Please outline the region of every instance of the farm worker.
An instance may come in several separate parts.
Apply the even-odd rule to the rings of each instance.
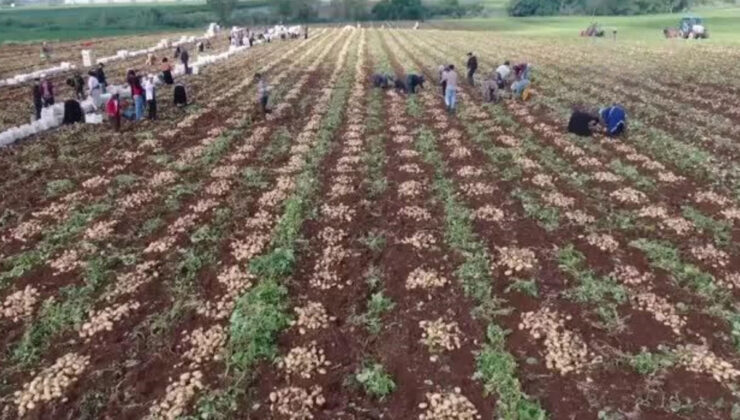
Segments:
[[[147,57],[145,64],[148,66],[153,66],[155,62],[155,58],[153,54],[148,52]]]
[[[513,66],[514,76],[516,80],[521,80],[525,79],[529,80],[530,71],[530,67],[527,62],[523,62]]]
[[[378,88],[387,89],[390,85],[393,77],[387,74],[377,73],[372,76],[372,81],[373,87]]]
[[[87,83],[88,92],[92,100],[93,105],[97,110],[97,107],[101,105],[101,92],[102,94],[101,86],[94,70],[92,70],[87,74],[89,75]]]
[[[497,76],[497,84],[499,89],[504,89],[511,73],[510,62],[506,61],[496,69],[495,72]]]
[[[308,26],[305,26],[304,33],[304,39],[308,39],[308,34],[309,30]]]
[[[482,93],[483,97],[486,102],[495,102],[496,98],[497,84],[494,75],[492,75],[483,81],[482,88]]]
[[[84,99],[85,97],[84,91],[85,83],[82,77],[78,71],[75,71],[72,78],[67,80],[67,84],[71,86],[74,89],[77,99],[80,100]]]
[[[185,74],[190,74],[190,70],[188,66],[189,57],[189,53],[184,49],[182,49],[182,51],[180,55],[180,59],[182,63],[184,66]]]
[[[579,136],[591,136],[592,132],[599,123],[600,119],[598,113],[589,110],[582,107],[576,106],[573,109],[568,126],[568,131]]]
[[[174,104],[178,107],[183,107],[187,105],[187,97],[185,87],[181,84],[177,84],[174,89]]]
[[[529,67],[527,63],[521,63],[514,66],[513,68],[515,80],[511,87],[512,93],[514,97],[521,98],[525,100],[529,99],[530,93],[528,86],[530,85],[529,74]]]
[[[425,80],[423,76],[415,74],[408,74],[407,77],[406,85],[408,88],[408,92],[412,94],[416,93],[416,88],[419,87],[423,88]]]
[[[443,80],[446,84],[445,101],[446,107],[449,112],[453,112],[455,108],[456,101],[456,97],[458,78],[454,65],[449,65],[448,70],[445,74]]]
[[[197,43],[198,52],[200,53],[204,52],[205,46],[203,42],[201,41]]]
[[[624,132],[626,128],[626,113],[623,107],[615,104],[611,106],[602,108],[599,111],[599,115],[601,123],[605,128],[607,135],[611,137],[618,136]]]
[[[272,112],[268,107],[269,95],[269,86],[265,79],[261,73],[256,73],[255,78],[257,82],[257,89],[258,99],[260,106],[263,115],[268,114]]]
[[[166,57],[163,57],[162,62],[160,69],[162,73],[162,79],[165,84],[170,85],[174,83],[174,81],[172,75],[172,69]]]
[[[52,82],[48,79],[42,77],[41,84],[41,90],[43,101],[43,106],[46,107],[50,106],[54,104],[54,88]]]
[[[180,46],[177,46],[174,52],[174,58],[176,59],[180,58],[181,53],[181,49]]]
[[[474,75],[477,70],[478,66],[478,62],[477,58],[472,52],[468,52],[468,57],[467,66],[468,72],[467,79],[468,77],[468,82],[471,86],[474,85]]]
[[[48,42],[43,42],[41,47],[41,51],[40,56],[43,60],[49,60],[51,57],[51,50],[47,43]]]
[[[144,100],[144,93],[140,77],[136,74],[134,70],[129,70],[127,78],[127,81],[131,89],[131,94],[134,102],[135,116],[135,121],[141,120],[143,117],[145,103]]]
[[[71,99],[64,102],[63,125],[69,125],[77,123],[84,122],[84,114],[78,101]]]
[[[145,96],[146,100],[146,104],[148,111],[148,118],[155,121],[157,108],[156,107],[156,90],[154,76],[150,76],[145,79],[144,84]]]
[[[43,99],[42,92],[40,84],[40,79],[34,78],[34,83],[32,87],[32,94],[33,102],[35,110],[35,118],[36,120],[40,119],[41,115],[41,111],[43,106]]]
[[[101,87],[101,92],[104,93],[106,92],[107,82],[105,74],[103,68],[104,68],[104,64],[103,63],[99,63],[96,71],[96,75],[95,75]]]
[[[121,109],[119,95],[120,94],[116,93],[111,96],[106,105],[106,112],[113,128],[116,132],[120,131],[121,119]]]
[[[446,85],[447,83],[444,77],[448,70],[448,66],[446,65],[440,65],[438,69],[438,76],[439,80],[442,90],[442,96],[444,97],[446,93]]]

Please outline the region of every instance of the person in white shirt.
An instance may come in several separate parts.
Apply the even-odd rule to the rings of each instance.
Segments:
[[[505,88],[511,74],[510,61],[506,61],[496,69],[498,87],[501,89]]]
[[[442,84],[445,84],[445,103],[447,107],[448,112],[452,112],[455,110],[458,79],[458,76],[454,65],[449,65],[447,72],[443,73],[442,80]]]
[[[148,110],[148,117],[151,121],[156,119],[156,100],[155,83],[154,76],[149,75],[145,80],[143,86],[145,93],[145,97]]]
[[[101,104],[101,99],[102,87],[98,79],[95,71],[92,70],[88,72],[89,77],[87,82],[87,86],[94,108],[97,109]]]

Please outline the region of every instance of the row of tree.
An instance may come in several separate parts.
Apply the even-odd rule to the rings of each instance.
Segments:
[[[431,5],[422,4],[422,0],[381,0],[370,7],[370,0],[330,0],[327,4],[321,0],[270,0],[269,5],[274,14],[283,22],[295,21],[302,22],[316,21],[322,18],[334,20],[349,21],[382,20],[421,20],[436,16],[459,17],[478,14],[482,11],[482,5],[460,5],[458,0],[441,0]],[[232,18],[238,0],[206,0],[209,5],[222,23],[232,23]],[[320,16],[319,9],[328,9],[328,15]]]
[[[513,16],[540,16],[570,14],[607,15],[627,15],[657,13],[674,13],[684,11],[696,3],[703,3],[705,0],[510,0],[508,7],[508,13]]]

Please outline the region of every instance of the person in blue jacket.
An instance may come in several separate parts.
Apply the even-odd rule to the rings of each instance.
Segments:
[[[627,120],[627,116],[623,107],[615,104],[611,106],[599,109],[599,115],[601,124],[605,127],[606,133],[609,137],[615,137],[621,135],[626,130]]]

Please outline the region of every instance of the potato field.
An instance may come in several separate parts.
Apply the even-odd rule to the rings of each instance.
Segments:
[[[0,419],[392,419],[397,420],[740,419],[740,89],[739,50],[717,44],[530,39],[486,31],[311,28],[310,38],[264,43],[184,78],[191,104],[181,110],[171,104],[171,89],[159,88],[159,120],[124,124],[120,134],[106,124],[78,124],[45,131],[0,150]],[[533,95],[529,101],[484,102],[479,88],[463,81],[468,50],[479,56],[479,81],[505,60],[531,62]],[[629,113],[629,133],[615,140],[598,135],[585,139],[567,134],[568,117],[573,104],[608,105],[618,101]],[[0,130],[28,122],[32,109],[29,85],[0,87]],[[38,46],[0,47],[2,77],[38,67]],[[373,73],[423,74],[428,82],[415,96],[372,87]],[[461,74],[457,112],[448,114],[437,80],[437,67],[453,62]],[[273,112],[266,119],[258,111],[255,72],[268,76]],[[120,84],[128,67],[144,67],[143,56],[106,66],[108,78]],[[153,45],[158,36],[124,37],[125,44]],[[55,45],[58,54],[77,55],[77,43]],[[116,52],[118,40],[104,38],[96,48]],[[72,97],[60,74],[58,98]],[[227,49],[225,36],[213,48]]]

